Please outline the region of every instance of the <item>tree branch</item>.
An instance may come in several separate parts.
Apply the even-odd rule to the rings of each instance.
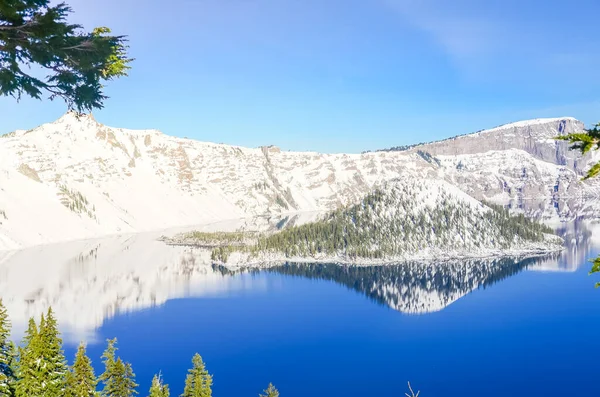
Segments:
[[[16,26],[4,25],[0,25],[0,30],[23,30],[28,27],[34,26],[39,24],[37,21],[31,20],[22,25]]]

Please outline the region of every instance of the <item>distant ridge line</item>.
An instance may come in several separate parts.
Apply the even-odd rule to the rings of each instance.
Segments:
[[[477,131],[457,135],[450,137],[432,141],[416,143],[415,144],[401,145],[388,148],[373,150],[369,150],[361,152],[363,154],[373,152],[381,152],[406,151],[421,146],[444,142],[471,135],[482,133],[492,132],[499,129],[525,127],[530,125],[564,121],[568,120],[575,121],[579,121],[575,118],[570,116],[565,117],[549,118],[539,118],[506,123],[490,128],[477,130]]]

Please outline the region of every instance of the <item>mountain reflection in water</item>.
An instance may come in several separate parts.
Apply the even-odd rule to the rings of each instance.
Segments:
[[[215,270],[227,276],[245,272],[253,274],[269,272],[285,275],[332,281],[364,294],[377,302],[404,313],[429,313],[441,310],[468,293],[478,288],[484,288],[531,267],[550,261],[557,261],[558,255],[550,257],[522,258],[505,258],[485,260],[470,260],[450,261],[434,264],[412,263],[393,265],[371,266],[351,266],[331,264],[297,264],[293,263],[261,269],[248,269],[232,272],[221,266],[214,266]]]
[[[210,252],[202,249],[166,245],[157,239],[161,233],[150,233],[35,247],[19,251],[0,252],[0,294],[14,323],[14,336],[20,339],[30,316],[38,316],[52,306],[56,313],[68,343],[94,339],[96,330],[107,319],[116,315],[161,305],[169,299],[211,296],[227,296],[244,290],[269,291],[269,275],[298,276],[332,281],[364,294],[375,301],[404,313],[428,313],[441,310],[475,289],[487,287],[524,270],[553,271],[575,271],[579,265],[586,262],[596,245],[593,230],[595,224],[581,220],[561,225],[560,233],[566,240],[566,250],[557,256],[538,258],[471,260],[453,261],[431,265],[412,263],[399,265],[371,266],[306,265],[288,264],[261,270],[244,269],[234,272],[210,264]]]

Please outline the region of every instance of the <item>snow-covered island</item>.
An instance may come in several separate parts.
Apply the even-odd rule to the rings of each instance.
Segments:
[[[262,266],[288,262],[306,263],[373,264],[386,264],[413,261],[428,262],[464,258],[479,258],[540,255],[560,251],[563,246],[563,240],[554,234],[550,228],[520,215],[512,216],[502,207],[491,204],[484,204],[444,181],[405,180],[391,181],[367,195],[358,203],[330,212],[320,220],[270,233],[256,233],[240,232],[218,233],[187,232],[165,240],[166,244],[196,246],[212,249],[211,259],[216,263],[229,267]]]

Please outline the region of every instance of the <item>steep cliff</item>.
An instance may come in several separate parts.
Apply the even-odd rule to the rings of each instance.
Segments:
[[[590,156],[583,158],[577,153],[570,150],[568,143],[552,139],[557,136],[582,131],[585,127],[583,123],[571,117],[552,118],[528,120],[508,124],[475,133],[417,146],[409,151],[425,151],[435,156],[442,155],[450,156],[478,154],[487,151],[502,151],[513,149],[525,151],[537,159],[557,165],[565,166],[582,175],[586,169]]]

